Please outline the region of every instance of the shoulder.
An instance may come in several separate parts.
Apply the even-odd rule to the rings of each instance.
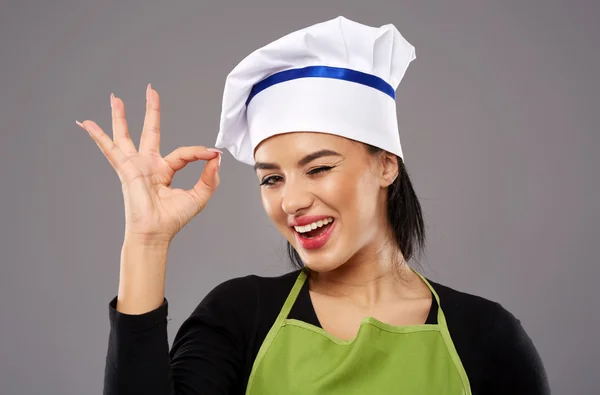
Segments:
[[[300,271],[294,271],[278,276],[261,276],[253,274],[232,278],[217,285],[210,291],[198,305],[194,313],[206,309],[223,311],[225,313],[231,313],[237,311],[243,311],[248,314],[249,310],[258,309],[260,305],[269,299],[278,299],[277,295],[283,295],[287,296]]]
[[[483,371],[482,377],[487,378],[480,384],[490,393],[495,393],[530,394],[545,394],[549,393],[547,376],[539,354],[518,318],[498,302],[479,296],[460,291],[459,290],[428,280],[440,298],[440,304],[444,312],[450,333],[467,372]]]
[[[522,329],[520,320],[502,305],[496,301],[480,296],[457,290],[448,286],[429,280],[430,283],[440,298],[440,303],[448,321],[456,324],[460,323],[461,330],[478,330],[487,335],[488,341],[490,336],[500,336],[504,337],[511,336],[517,339],[521,333]]]
[[[471,333],[475,337],[471,338],[477,340],[483,345],[489,345],[499,338],[518,340],[523,333],[520,320],[515,317],[512,313],[499,303],[484,297],[457,290],[448,286],[429,280],[430,283],[440,298],[440,304],[448,322],[449,330],[453,329]]]
[[[183,323],[177,335],[176,339],[190,333],[208,329],[212,333],[219,333],[240,342],[252,345],[258,329],[274,321],[273,314],[279,311],[276,307],[270,308],[264,305],[277,306],[278,302],[282,305],[297,276],[297,271],[274,277],[264,277],[253,274],[229,279],[220,283],[209,291]]]
[[[484,297],[461,291],[428,279],[428,280],[440,298],[440,304],[448,320],[459,321],[475,327],[472,329],[481,329],[481,327],[489,326],[494,320],[494,318],[498,311],[503,308],[500,304]]]

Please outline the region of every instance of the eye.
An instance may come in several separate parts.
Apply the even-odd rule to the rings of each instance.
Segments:
[[[260,186],[273,186],[278,182],[282,181],[283,178],[280,176],[267,176],[261,181]],[[315,175],[331,170],[331,169],[336,166],[323,166],[315,168],[314,168],[308,171],[307,174],[310,175]]]
[[[317,174],[331,170],[334,166],[321,166],[323,167],[319,167],[309,170],[306,174],[313,175]]]
[[[282,178],[283,177],[277,176],[267,176],[269,177],[265,177],[260,184],[260,186],[270,186],[275,185],[273,184]]]

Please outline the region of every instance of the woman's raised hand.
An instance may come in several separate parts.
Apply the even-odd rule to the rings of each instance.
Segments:
[[[220,151],[199,146],[179,147],[163,158],[160,153],[160,102],[159,95],[149,84],[146,91],[146,111],[139,149],[136,148],[129,134],[124,105],[122,100],[111,95],[113,140],[95,122],[88,120],[76,123],[87,131],[115,170],[121,182],[124,199],[126,222],[126,237],[131,237],[151,243],[160,242],[169,242],[190,220],[204,209],[219,184],[218,172],[221,156]],[[174,174],[189,163],[199,160],[208,160],[199,179],[193,188],[188,190],[176,189],[170,187]]]

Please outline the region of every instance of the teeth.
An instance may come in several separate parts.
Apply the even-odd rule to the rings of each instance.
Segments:
[[[307,225],[303,226],[294,226],[295,230],[300,233],[305,233],[311,230],[313,230],[319,227],[321,227],[329,223],[333,222],[333,217],[332,219],[331,217],[326,219],[317,221]]]

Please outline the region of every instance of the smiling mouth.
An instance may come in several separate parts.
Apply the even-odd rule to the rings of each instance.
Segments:
[[[300,237],[307,239],[315,238],[321,235],[327,231],[334,222],[334,218],[327,218],[329,219],[317,221],[309,225],[303,226],[295,226],[293,227]]]

